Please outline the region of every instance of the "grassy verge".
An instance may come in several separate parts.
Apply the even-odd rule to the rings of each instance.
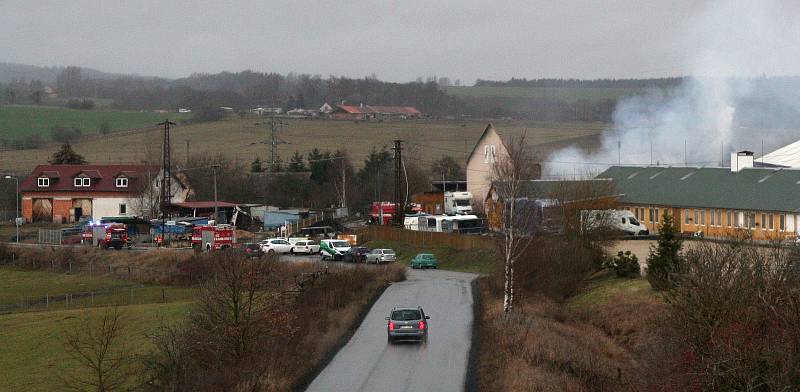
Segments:
[[[459,250],[454,248],[442,246],[426,247],[422,247],[409,243],[398,241],[371,241],[365,245],[371,248],[387,248],[392,249],[397,253],[398,262],[404,265],[408,265],[411,259],[418,253],[424,252],[434,254],[440,261],[439,268],[443,269],[480,274],[488,274],[495,271],[497,258],[496,251],[492,249]]]
[[[63,389],[62,374],[80,371],[72,358],[65,352],[62,339],[63,331],[78,327],[84,317],[99,319],[107,308],[86,309],[0,315],[0,342],[3,342],[0,354],[0,390],[15,391],[50,391]],[[145,335],[163,320],[169,322],[181,319],[185,317],[189,302],[175,302],[164,304],[150,304],[127,306],[122,308],[125,325],[125,342],[134,354],[143,354],[153,347]],[[129,366],[137,366],[134,361]]]

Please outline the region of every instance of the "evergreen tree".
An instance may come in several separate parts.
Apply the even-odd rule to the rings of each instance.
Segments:
[[[678,272],[680,267],[681,257],[680,253],[683,241],[679,235],[678,228],[675,226],[673,218],[669,212],[665,211],[663,218],[663,222],[659,227],[659,239],[656,247],[651,247],[647,262],[647,278],[654,290],[665,290],[674,286],[673,275]]]
[[[275,172],[282,172],[283,170],[282,159],[281,161],[280,157],[275,157],[275,162],[270,164],[270,171]]]
[[[49,161],[50,164],[58,165],[73,164],[85,164],[87,163],[83,156],[80,155],[74,151],[69,143],[64,143],[57,152],[54,153]]]
[[[328,181],[327,175],[329,171],[331,163],[330,158],[331,156],[329,151],[322,153],[315,147],[308,155],[309,166],[311,173],[310,178],[316,183],[320,185]]]
[[[293,172],[301,172],[307,170],[304,162],[303,157],[298,151],[296,151],[291,159],[288,167],[288,171]]]
[[[251,164],[251,172],[255,173],[262,172],[263,170],[262,162],[261,162],[260,158],[257,157]]]

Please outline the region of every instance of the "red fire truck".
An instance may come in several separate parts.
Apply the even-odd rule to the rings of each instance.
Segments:
[[[121,249],[125,246],[130,248],[130,244],[126,225],[121,223],[90,223],[85,228],[81,235],[81,243],[104,248],[112,248]]]
[[[200,225],[194,226],[191,240],[192,244],[192,248],[197,251],[225,250],[232,247],[236,242],[235,227],[231,225],[220,224],[218,225]]]
[[[396,214],[397,208],[396,204],[391,202],[373,202],[371,208],[370,223],[381,225],[390,225],[395,214]],[[407,205],[407,211],[417,213],[422,210],[420,204],[411,203]]]

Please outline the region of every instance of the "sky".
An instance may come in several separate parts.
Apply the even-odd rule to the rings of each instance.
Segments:
[[[505,80],[514,77],[637,78],[687,75],[697,69],[695,62],[712,50],[704,42],[719,42],[719,37],[705,37],[710,34],[737,36],[737,27],[718,19],[714,29],[696,29],[698,19],[726,1],[688,0],[643,1],[639,0],[515,0],[487,2],[483,0],[433,1],[276,1],[260,0],[220,1],[0,0],[0,61],[44,66],[75,65],[111,72],[175,78],[197,73],[246,70],[285,73],[289,72],[356,77],[375,75],[384,80],[403,82],[431,76],[445,76],[469,85],[477,79]],[[800,1],[765,0],[777,20],[776,26],[791,26],[800,14]],[[745,72],[755,74],[798,75],[794,60],[762,68],[757,65]],[[793,45],[769,50],[800,51]],[[735,51],[736,43],[731,41],[729,49]]]

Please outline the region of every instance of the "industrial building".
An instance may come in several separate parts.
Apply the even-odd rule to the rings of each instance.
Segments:
[[[682,233],[691,234],[701,232],[708,237],[724,237],[739,236],[744,230],[758,240],[796,238],[800,221],[800,198],[796,197],[800,189],[800,169],[754,167],[753,152],[743,151],[731,154],[731,167],[663,167],[613,166],[596,177],[612,180],[619,199],[619,208],[629,210],[653,232],[657,232],[665,211],[670,213]]]

